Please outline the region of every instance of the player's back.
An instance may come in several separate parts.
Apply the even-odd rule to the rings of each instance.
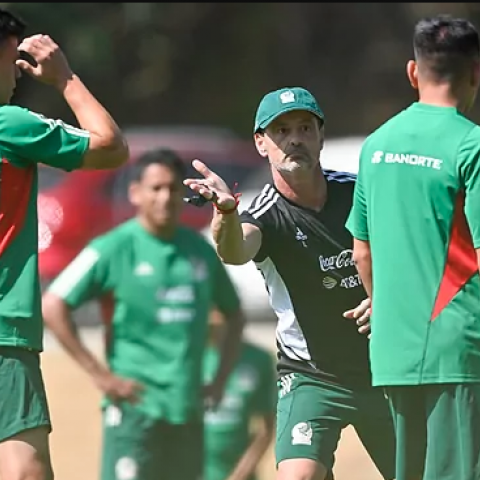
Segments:
[[[375,384],[401,383],[408,384],[459,381],[478,381],[480,371],[480,324],[480,285],[474,247],[464,210],[466,184],[471,180],[472,168],[477,162],[480,145],[480,128],[452,108],[415,103],[376,130],[366,141],[362,153],[360,167],[368,220],[368,235],[372,250],[374,291],[373,306],[372,364]],[[384,377],[383,372],[393,372]]]

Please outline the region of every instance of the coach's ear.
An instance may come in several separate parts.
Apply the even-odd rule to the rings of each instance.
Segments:
[[[406,68],[407,76],[412,87],[417,90],[418,88],[418,68],[417,63],[413,60],[409,60],[407,63]]]
[[[257,132],[254,135],[254,140],[256,148],[258,152],[262,157],[267,158],[268,154],[265,143],[265,137],[263,133]]]

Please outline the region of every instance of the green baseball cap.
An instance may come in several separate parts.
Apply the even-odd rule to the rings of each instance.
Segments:
[[[292,87],[290,88],[283,88],[266,94],[261,101],[258,107],[255,118],[254,133],[258,132],[259,129],[265,129],[270,123],[281,115],[287,112],[297,110],[308,111],[315,115],[324,123],[324,115],[313,95],[306,89],[299,87]]]

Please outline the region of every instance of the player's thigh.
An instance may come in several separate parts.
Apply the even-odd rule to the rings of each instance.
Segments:
[[[49,448],[48,435],[51,430],[50,418],[44,384],[40,367],[39,354],[19,348],[1,347],[0,352],[0,385],[1,389],[0,398],[0,476],[3,480],[7,480],[26,477],[30,479],[49,479],[52,475]]]
[[[385,388],[385,391],[387,395],[391,411],[393,423],[395,431],[396,453],[396,461],[395,476],[396,480],[421,480],[423,475],[426,451],[427,434],[426,415],[426,403],[425,390],[423,386],[397,386]]]
[[[448,480],[452,478],[462,480],[475,480],[480,478],[480,435],[479,431],[480,419],[480,384],[452,384],[450,385],[432,385],[427,387],[427,450],[426,455],[424,480]]]
[[[0,478],[3,480],[49,480],[53,479],[53,475],[50,457],[49,446],[49,438],[50,428],[45,426],[25,430],[7,439],[0,443]]]
[[[395,433],[391,411],[383,389],[381,388],[366,387],[355,391],[355,403],[356,409],[355,418],[353,425],[359,438],[384,479],[390,480],[395,478]]]
[[[351,391],[323,382],[311,377],[295,373],[286,375],[279,380],[279,397],[277,405],[276,450],[276,460],[278,473],[277,478],[283,480],[288,478],[292,480],[301,479],[323,479],[327,473],[333,469],[334,457],[342,429],[350,422],[350,418],[353,412],[353,403]]]
[[[204,428],[202,420],[192,420],[184,424],[167,424],[158,432],[159,440],[163,442],[165,455],[167,461],[162,469],[165,473],[165,480],[199,480],[202,476],[204,464]]]
[[[118,405],[110,405],[105,408],[103,414],[103,438],[101,468],[101,480],[159,480],[158,473],[161,469],[163,458],[159,458],[158,449],[155,443],[155,430],[156,424],[155,420],[148,417],[131,405],[123,403]],[[154,465],[158,466],[155,474]]]

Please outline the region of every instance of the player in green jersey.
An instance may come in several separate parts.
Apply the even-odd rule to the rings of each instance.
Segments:
[[[4,480],[46,480],[52,477],[48,438],[51,426],[39,359],[42,348],[42,319],[38,271],[37,192],[37,164],[41,163],[68,171],[83,168],[113,168],[125,162],[128,156],[128,149],[121,132],[114,121],[73,72],[59,47],[50,37],[40,34],[24,38],[25,24],[6,10],[0,9],[0,302],[0,385],[2,392],[0,407],[0,477]],[[78,121],[80,129],[9,103],[21,72],[55,88],[64,98]]]
[[[179,218],[183,204],[185,165],[175,153],[169,150],[156,150],[145,154],[135,163],[129,191],[130,200],[137,210],[137,216],[92,241],[54,281],[44,295],[44,315],[46,323],[67,351],[91,376],[96,385],[105,394],[104,413],[104,440],[102,480],[128,479],[151,480],[196,480],[201,473],[203,456],[203,418],[204,410],[202,361],[207,339],[208,315],[214,306],[224,316],[227,327],[221,350],[221,359],[206,393],[207,399],[215,406],[220,401],[227,378],[236,360],[243,326],[238,296],[222,264],[211,245],[198,233],[179,224]],[[70,311],[93,297],[101,300],[104,312],[111,311],[111,318],[107,319],[107,354],[108,366],[104,366],[81,342],[71,322]]]
[[[254,480],[257,466],[274,437],[276,402],[276,374],[272,355],[267,351],[247,341],[243,341],[238,359],[226,386],[224,397],[216,410],[205,412],[205,480]],[[225,325],[221,317],[214,312],[210,318],[210,342],[204,356],[204,382],[209,383],[215,374],[219,360],[219,346],[222,340]],[[255,434],[251,434],[252,422],[255,426]]]
[[[397,480],[422,478],[426,480],[471,480],[480,478],[480,445],[479,438],[480,407],[480,127],[464,116],[474,103],[480,80],[480,45],[478,32],[469,21],[444,16],[420,20],[415,27],[413,41],[415,60],[408,61],[407,72],[411,85],[418,90],[419,99],[373,132],[363,145],[353,207],[347,225],[354,237],[354,257],[364,284],[372,299],[371,365],[374,385],[386,388],[396,424],[397,450]]]

